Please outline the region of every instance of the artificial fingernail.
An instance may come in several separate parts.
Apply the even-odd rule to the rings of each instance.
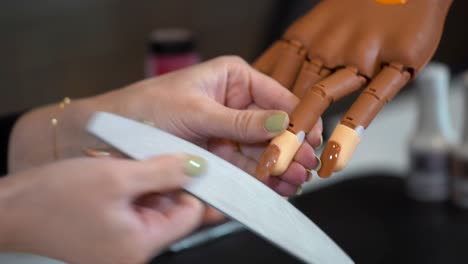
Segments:
[[[202,174],[206,167],[206,161],[202,158],[198,156],[191,155],[190,154],[185,161],[185,172],[188,176],[192,176],[192,177],[201,175]]]
[[[315,156],[316,160],[317,160],[317,164],[315,168],[312,170],[319,171],[321,169],[322,163],[321,159],[317,156]]]
[[[286,129],[289,122],[289,119],[287,114],[283,112],[280,112],[269,116],[265,122],[264,127],[268,132],[275,133],[280,132]]]
[[[306,182],[310,182],[312,180],[313,176],[313,175],[312,171],[308,170],[305,171],[307,171],[307,175]]]
[[[322,136],[321,134],[320,139],[318,146],[315,147],[315,151],[316,150],[320,149],[323,145],[324,139],[323,138],[323,134]]]
[[[256,178],[262,180],[268,178],[275,168],[275,166],[277,163],[281,152],[277,145],[273,144],[268,145],[268,146],[258,162],[256,169],[256,173],[255,174]]]
[[[301,186],[300,185],[296,192],[296,195],[301,195],[303,191],[303,187]]]

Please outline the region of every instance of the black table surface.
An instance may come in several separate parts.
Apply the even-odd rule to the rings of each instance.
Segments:
[[[313,221],[350,255],[355,263],[468,263],[468,211],[454,207],[449,203],[425,203],[413,201],[405,195],[404,182],[400,177],[372,173],[365,177],[353,178],[323,189],[297,197],[292,200],[293,204]],[[177,253],[168,253],[154,259],[152,263],[164,264],[189,263],[303,263],[247,230],[215,240],[202,246]]]

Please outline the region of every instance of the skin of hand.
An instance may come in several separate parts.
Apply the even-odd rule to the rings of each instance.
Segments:
[[[144,263],[168,245],[194,229],[200,224],[204,210],[203,204],[193,197],[180,191],[180,187],[188,182],[200,172],[187,167],[193,156],[183,154],[159,156],[142,161],[119,159],[74,158],[21,171],[0,180],[0,211],[2,216],[0,222],[0,252],[23,252],[50,257],[71,263]]]
[[[391,1],[355,0],[351,1],[341,0],[323,0],[309,12],[290,26],[284,34],[283,39],[273,44],[254,64],[257,69],[272,77],[294,92],[302,100],[290,116],[293,133],[305,129],[305,131],[316,122],[329,105],[367,84],[366,88],[342,119],[341,124],[353,130],[367,127],[383,106],[397,94],[399,90],[425,66],[432,57],[439,43],[448,10],[453,0],[419,0],[399,1],[406,4],[396,4]],[[343,156],[350,156],[357,144],[346,144],[346,141],[360,141],[354,135],[345,129],[341,129],[340,137],[336,139]],[[322,169],[328,167],[326,172],[319,176],[328,176],[335,168],[328,156],[334,154],[329,141],[322,155]]]
[[[52,161],[53,145],[53,131],[48,120],[57,116],[59,123],[57,127],[57,142],[59,158],[82,156],[84,149],[101,147],[103,143],[99,142],[83,130],[91,114],[97,111],[107,111],[138,120],[150,121],[157,127],[202,146],[253,175],[255,171],[256,162],[266,145],[268,140],[284,131],[288,123],[287,113],[291,112],[300,100],[283,87],[279,83],[249,66],[245,61],[236,57],[221,57],[196,66],[147,80],[98,96],[74,101],[61,110],[55,105],[40,108],[24,115],[16,124],[10,139],[9,158],[9,170],[14,171]],[[284,197],[295,194],[299,187],[308,177],[307,169],[313,169],[318,163],[311,144],[305,142],[297,154],[295,160],[282,176],[269,179],[264,182]],[[268,130],[265,124],[272,116],[281,121]],[[315,138],[309,141],[320,141],[321,127],[319,123]]]

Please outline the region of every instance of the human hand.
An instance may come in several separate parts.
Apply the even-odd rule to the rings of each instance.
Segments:
[[[86,158],[72,159],[22,171],[0,180],[0,211],[2,216],[0,230],[0,251],[30,253],[54,258],[71,263],[144,263],[162,249],[191,231],[202,221],[203,205],[195,198],[180,191],[181,186],[190,182],[190,177],[199,174],[202,170],[191,165],[189,161],[197,162],[203,166],[203,161],[196,157],[185,155],[163,155],[143,161],[137,161],[122,159],[104,159]]]
[[[215,60],[199,66],[138,84],[134,87],[130,87],[128,93],[134,94],[135,98],[121,94],[117,97],[125,96],[126,100],[110,97],[110,101],[126,102],[127,108],[119,113],[140,120],[151,118],[156,126],[204,147],[248,172],[253,175],[258,158],[264,149],[267,141],[285,130],[289,121],[286,114],[277,110],[290,112],[297,103],[297,98],[287,91],[277,83],[249,67],[244,61],[234,57],[228,57]],[[302,151],[296,155],[296,160],[284,174],[277,178],[267,180],[266,184],[285,196],[293,195],[306,179],[307,175],[306,169],[312,169],[318,164],[311,144],[305,143],[302,147]],[[278,121],[275,126],[268,128],[267,121],[271,116]],[[310,142],[319,141],[320,133],[316,133]],[[150,105],[154,102],[151,109],[140,106]]]
[[[151,122],[157,127],[204,147],[250,173],[254,175],[256,163],[269,139],[283,132],[286,128],[289,121],[286,113],[291,112],[299,100],[275,81],[253,69],[241,59],[233,57],[223,57],[190,68],[143,81],[115,91],[95,97],[74,101],[63,109],[59,118],[62,122],[57,128],[57,142],[59,157],[70,157],[82,155],[83,148],[95,148],[98,142],[83,130],[90,115],[96,111],[112,112],[136,120]],[[37,148],[30,147],[45,143],[34,141],[27,135],[33,131],[45,131],[47,136],[53,133],[47,126],[47,116],[58,109],[47,107],[33,112],[25,117],[15,127],[11,141],[12,148],[10,160],[14,167],[20,167],[40,162],[43,157],[53,152],[50,148],[51,144]],[[310,143],[303,144],[294,161],[282,176],[266,180],[265,183],[284,196],[295,194],[299,187],[308,177],[307,169],[313,169],[318,163],[311,145],[317,145],[320,140],[321,128],[317,133],[311,133]]]
[[[333,133],[321,156],[322,164],[319,175],[327,178],[332,172],[341,170],[347,164],[359,142],[361,135],[384,105],[395,96],[402,87],[424,67],[433,55],[441,36],[445,19],[452,0],[410,0],[401,5],[388,5],[383,3],[407,1],[373,0],[357,0],[353,1],[335,0],[323,0],[307,14],[291,25],[280,40],[273,44],[254,64],[257,69],[273,77],[299,97],[301,101],[291,114],[290,128],[281,137],[288,137],[294,140],[301,131],[308,132],[330,104],[355,91],[368,82],[367,87],[347,112]],[[270,168],[266,173],[281,173],[289,162],[287,154],[295,154],[294,144],[274,139],[259,164],[260,171],[272,159],[279,160],[275,168]]]

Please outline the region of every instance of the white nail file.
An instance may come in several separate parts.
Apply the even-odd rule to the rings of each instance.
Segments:
[[[182,139],[150,126],[112,114],[100,112],[95,114],[91,119],[87,128],[89,132],[134,159],[141,160],[157,155],[173,153],[187,153],[203,157],[207,162],[207,168],[203,174],[192,181],[184,189],[206,203],[216,208],[231,218],[239,222],[255,233],[299,259],[307,263],[333,264],[342,263],[354,263],[344,251],[310,220],[290,203],[250,175],[238,168],[204,149]]]

